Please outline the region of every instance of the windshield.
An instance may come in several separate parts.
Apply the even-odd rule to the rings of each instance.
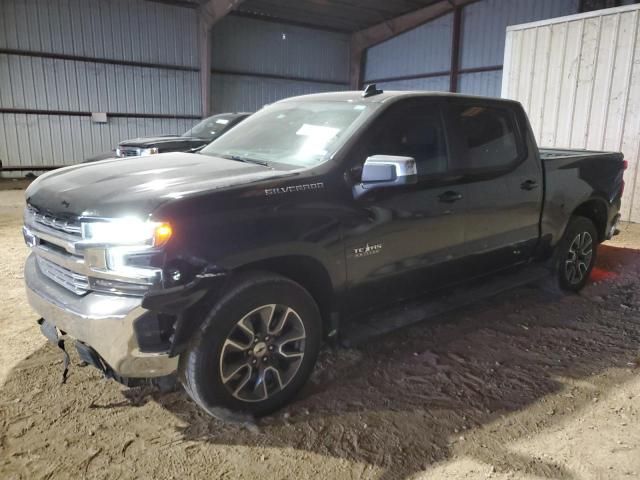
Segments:
[[[274,104],[264,108],[203,149],[200,153],[213,156],[219,156],[260,163],[274,162],[299,167],[311,167],[327,161],[349,137],[349,133],[357,127],[365,116],[364,113],[373,108],[370,104],[361,104],[353,102],[301,102],[293,101]]]
[[[232,121],[233,120],[226,115],[214,115],[216,116],[209,117],[203,120],[182,135],[184,137],[193,137],[212,140],[221,135]]]

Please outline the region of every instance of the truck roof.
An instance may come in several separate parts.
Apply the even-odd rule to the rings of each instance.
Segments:
[[[366,97],[363,97],[362,91],[343,91],[339,92],[335,92],[317,93],[287,98],[274,103],[280,103],[300,101],[321,101],[338,102],[383,103],[396,100],[401,98],[420,97],[439,97],[462,98],[477,100],[492,101],[496,101],[514,104],[519,104],[519,102],[509,99],[490,97],[475,96],[455,93],[436,91],[387,91]]]

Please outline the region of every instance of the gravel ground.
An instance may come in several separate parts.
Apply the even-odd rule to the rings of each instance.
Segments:
[[[0,189],[0,289],[2,293],[0,367],[0,478],[266,478],[373,479],[418,478],[609,479],[640,478],[640,225],[627,225],[622,234],[602,247],[592,283],[579,295],[562,295],[543,285],[521,288],[442,317],[368,342],[358,349],[323,352],[313,379],[297,400],[284,411],[260,421],[256,430],[221,423],[203,415],[181,391],[166,394],[150,389],[129,389],[102,379],[96,370],[79,367],[75,356],[67,385],[59,385],[62,357],[42,339],[23,294],[22,266],[27,252],[20,235],[22,191]]]

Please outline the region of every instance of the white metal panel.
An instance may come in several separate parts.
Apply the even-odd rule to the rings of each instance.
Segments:
[[[625,177],[627,185],[623,199],[623,208],[626,212],[628,207],[631,220],[640,223],[640,183],[638,179],[640,172],[639,164],[640,156],[640,40],[639,23],[640,11],[636,11],[635,20],[635,38],[630,77],[624,124],[622,124],[621,143],[620,148],[629,162],[629,168]]]
[[[540,122],[539,129],[537,136],[544,145],[555,143],[559,110],[558,106],[560,99],[562,81],[565,75],[564,55],[559,53],[565,52],[568,47],[567,41],[568,35],[568,28],[567,24],[557,24],[546,27],[550,29],[550,43],[548,47],[549,51],[541,50],[544,54],[548,54],[548,62],[546,72],[546,77],[544,81],[545,87],[545,93],[544,97],[540,103],[541,106],[540,113],[549,112],[546,123]]]
[[[592,96],[594,89],[594,75],[596,71],[596,62],[601,32],[601,17],[593,17],[585,20],[582,38],[582,51],[579,61],[578,77],[576,91],[576,97],[578,100],[575,105],[570,141],[572,146],[579,148],[586,148],[587,144],[587,138],[589,131],[589,118],[593,100]]]
[[[621,145],[626,122],[629,121],[627,108],[631,92],[631,75],[634,64],[635,42],[638,35],[638,12],[619,16],[620,22],[618,29],[617,44],[614,67],[612,68],[611,87],[608,110],[606,118],[606,128],[604,128],[603,148],[611,150],[617,148]]]
[[[519,100],[527,109],[532,126],[539,142],[543,146],[622,151],[629,163],[629,168],[625,174],[626,188],[623,197],[622,214],[624,219],[640,222],[640,104],[640,37],[639,32],[640,6],[634,5],[507,28],[507,35],[502,96]]]
[[[534,39],[534,45],[531,52],[533,60],[533,68],[531,72],[531,83],[538,88],[532,88],[532,92],[528,100],[528,107],[529,115],[541,120],[543,115],[544,100],[547,92],[547,84],[546,79],[549,66],[549,57],[548,52],[550,47],[551,37],[551,28],[547,26],[536,28]],[[540,138],[542,122],[536,122],[537,128],[535,135]]]
[[[606,123],[611,97],[610,97],[618,39],[620,15],[601,16],[599,36],[595,63],[596,67],[593,77],[593,82],[590,113],[588,120],[588,128],[586,136],[586,147],[590,149],[602,149],[604,145],[604,140],[606,128]]]

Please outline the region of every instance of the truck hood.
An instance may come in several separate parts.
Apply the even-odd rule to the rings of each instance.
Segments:
[[[39,209],[56,215],[71,216],[111,217],[132,216],[146,217],[160,205],[168,201],[219,189],[232,187],[286,175],[288,171],[276,170],[263,166],[197,154],[173,152],[145,157],[114,159],[62,168],[40,176],[26,191],[27,202]]]
[[[138,138],[125,140],[119,143],[119,146],[124,147],[147,148],[157,146],[161,146],[164,144],[170,144],[174,145],[179,144],[184,144],[185,146],[189,146],[194,143],[201,144],[209,143],[210,141],[201,138],[172,135],[165,135],[167,136],[150,137]]]

